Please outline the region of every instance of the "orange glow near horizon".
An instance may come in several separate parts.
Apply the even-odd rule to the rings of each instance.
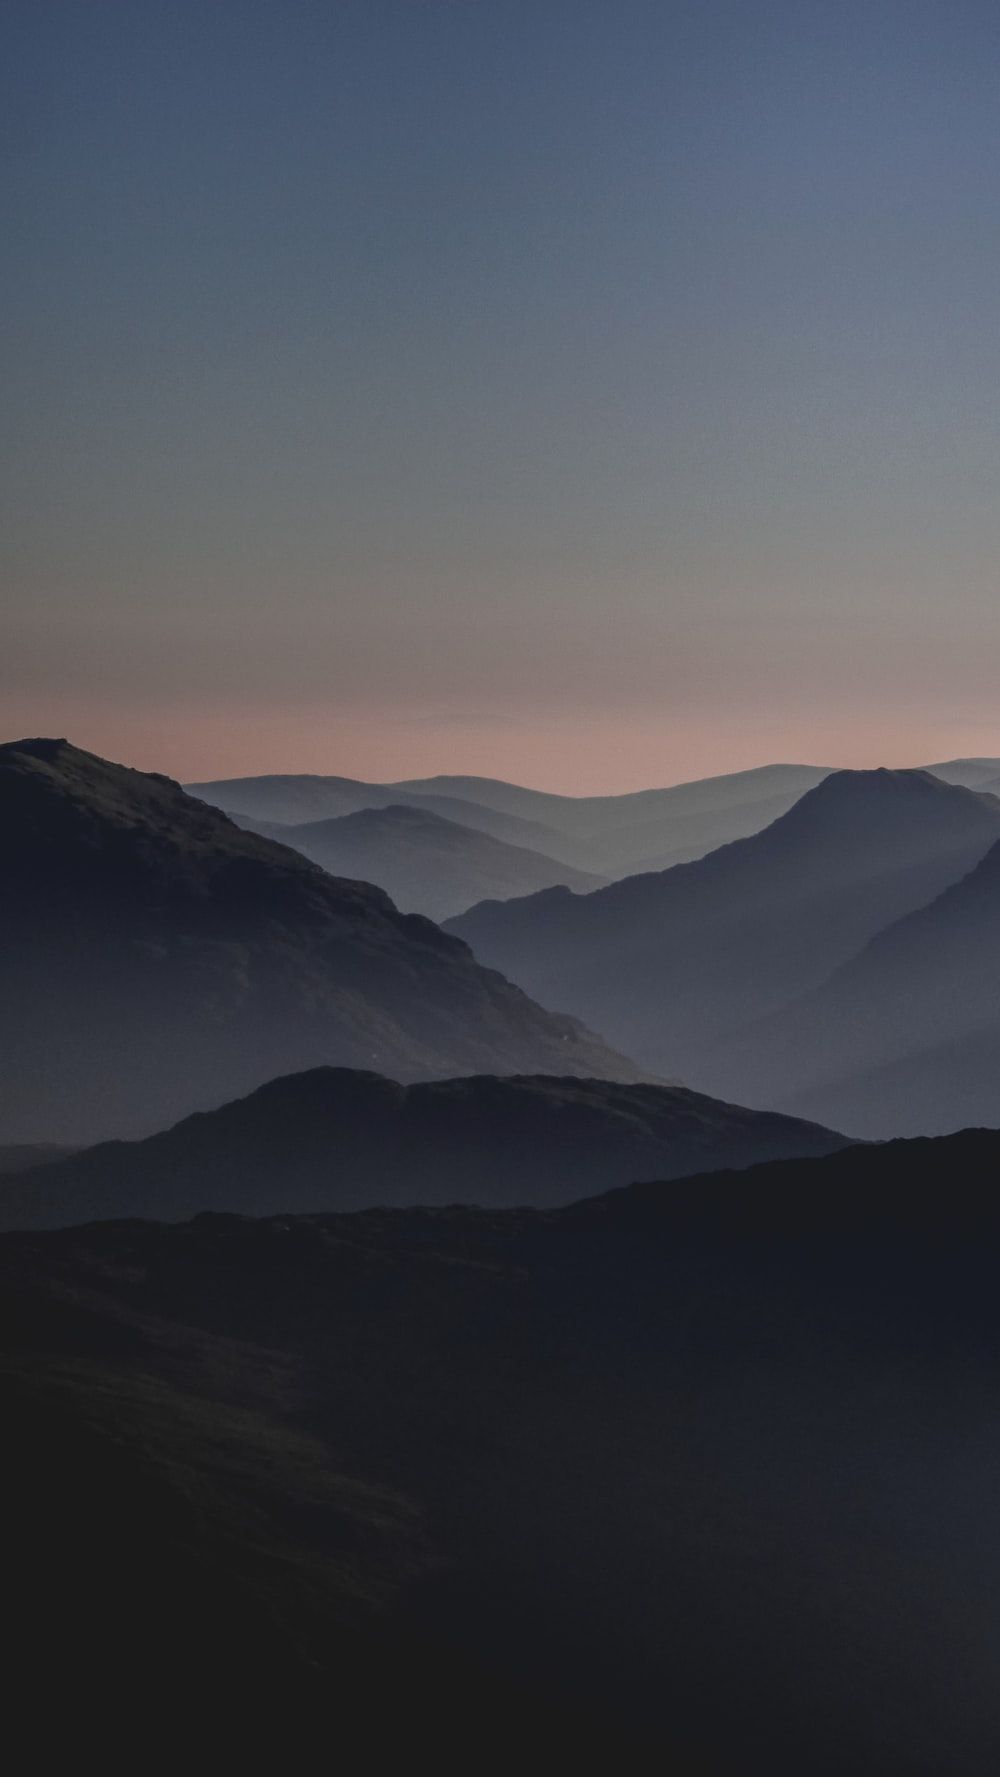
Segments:
[[[617,717],[612,713],[508,718],[316,709],[206,710],[178,705],[108,708],[83,699],[41,699],[5,700],[3,739],[57,734],[107,758],[188,781],[276,773],[317,773],[380,781],[447,774],[482,775],[570,795],[613,794],[696,779],[780,761],[853,767],[910,766],[948,758],[1000,754],[1000,732],[988,719],[936,723],[853,712],[849,727],[819,711],[812,722],[781,713],[725,722],[654,712]]]

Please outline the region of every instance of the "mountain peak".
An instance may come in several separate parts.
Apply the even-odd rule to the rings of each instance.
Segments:
[[[905,768],[875,767],[871,768],[841,768],[830,773],[802,797],[799,801],[831,800],[845,795],[906,793],[910,791],[949,795],[957,789],[967,795],[972,794],[962,786],[950,785],[924,768]]]
[[[790,835],[820,830],[829,838],[839,831],[869,831],[876,841],[880,832],[886,841],[902,829],[920,830],[927,819],[965,829],[971,824],[986,828],[996,817],[997,801],[960,785],[948,783],[924,769],[877,768],[865,770],[840,770],[832,773],[809,791],[758,840],[766,840],[768,833]]]
[[[524,900],[480,905],[447,925],[471,943],[476,954],[546,1002],[565,1006],[665,1077],[681,1077],[703,1090],[737,1098],[747,1096],[715,1062],[718,1042],[813,988],[892,922],[922,906],[971,870],[1000,839],[1000,800],[937,780],[924,770],[835,771],[767,827],[692,862],[623,880],[584,896],[537,895]]]
[[[110,761],[77,746],[64,737],[32,737],[0,743],[0,769],[9,774],[39,765],[51,768],[55,776],[71,774],[77,791],[87,782],[126,781],[135,788],[144,783],[151,786],[167,787],[180,798],[187,800],[180,784],[164,774],[146,772]]]
[[[50,762],[66,751],[76,752],[65,737],[31,737],[0,744],[0,752],[21,754]]]
[[[170,780],[112,764],[60,740],[37,740],[0,747],[0,820],[6,843],[5,871],[0,875],[0,1046],[6,1054],[0,1093],[0,1140],[80,1140],[144,1132],[286,1072],[321,1063],[368,1067],[408,1079],[466,1072],[559,1071],[633,1079],[640,1071],[571,1019],[547,1012],[424,917],[400,912],[384,891],[363,880],[331,875],[292,849],[241,827]],[[39,983],[60,982],[60,993],[39,992]]]

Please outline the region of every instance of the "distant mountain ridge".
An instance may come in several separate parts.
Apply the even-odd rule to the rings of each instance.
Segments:
[[[950,760],[925,767],[927,771],[947,782],[978,790],[991,788],[1000,778],[1000,758],[980,757]]]
[[[580,871],[534,851],[468,828],[421,807],[390,804],[383,808],[366,808],[347,815],[299,825],[257,823],[253,829],[294,848],[332,874],[373,882],[386,891],[402,912],[417,912],[440,923],[484,898],[505,898],[560,884],[582,891],[602,886],[605,878]]]
[[[484,777],[450,774],[379,784],[322,774],[279,775],[208,781],[187,785],[189,791],[254,827],[262,821],[292,824],[335,818],[365,809],[401,804],[421,808],[507,842],[528,847],[575,869],[616,878],[695,860],[720,846],[761,831],[836,767],[777,763],[665,787],[598,796],[568,796]],[[1000,759],[957,759],[921,768],[949,783],[975,789],[1000,788]]]
[[[110,764],[56,739],[0,745],[0,826],[6,842],[5,870],[0,875],[0,950],[4,987],[0,1002],[0,1142],[80,1142],[151,1131],[194,1109],[220,1103],[280,1073],[320,1064],[375,1067],[407,1079],[475,1072],[549,1071],[634,1079],[640,1071],[574,1022],[544,1011],[429,921],[400,913],[379,889],[331,877],[296,852],[244,830],[166,778]]]
[[[837,1109],[853,1132],[865,1136],[946,1134],[972,1124],[1000,1125],[1000,847],[997,843],[972,870],[924,906],[887,926],[815,991],[733,1039],[725,1051],[726,1077],[752,1094],[754,1101],[805,1111],[805,1106]]]
[[[479,777],[445,776],[384,785],[324,776],[274,776],[197,783],[187,786],[190,792],[246,822],[272,821],[297,824],[395,803],[421,807],[499,838],[530,847],[581,870],[613,877],[698,857],[721,844],[756,831],[783,812],[827,774],[828,767],[776,764],[690,783],[611,796],[569,797]]]
[[[456,796],[505,812],[558,824],[568,831],[588,834],[647,824],[668,811],[686,815],[705,814],[713,809],[726,809],[767,799],[781,792],[800,794],[820,780],[832,768],[776,763],[732,773],[666,786],[612,794],[567,796],[480,777],[446,776],[408,780],[400,786],[415,794],[432,793]]]
[[[845,1138],[815,1125],[724,1104],[676,1087],[569,1078],[481,1076],[405,1086],[376,1074],[325,1067],[275,1080],[235,1103],[187,1119],[170,1130],[136,1143],[110,1142],[16,1178],[0,1179],[0,1227],[42,1227],[129,1216],[178,1221],[206,1211],[259,1215],[329,1212],[388,1206],[465,1204],[549,1208],[643,1178],[673,1178],[708,1169],[749,1166],[766,1159],[824,1154],[847,1145]]]
[[[1000,836],[1000,802],[920,771],[833,772],[763,832],[665,872],[630,877],[586,896],[555,890],[521,900],[485,904],[449,922],[447,929],[465,937],[481,960],[503,969],[529,991],[586,1017],[654,1069],[714,1095],[733,1097],[731,1075],[715,1060],[714,1047],[736,1030],[811,990],[891,922],[925,904],[976,865]]]
[[[403,805],[423,809],[471,829],[487,832],[502,840],[544,851],[550,841],[560,839],[555,830],[542,822],[452,796],[433,793],[413,793],[403,784],[378,785],[341,777],[310,774],[287,775],[279,774],[185,785],[187,793],[218,808],[243,825],[301,825],[342,817],[368,809]]]

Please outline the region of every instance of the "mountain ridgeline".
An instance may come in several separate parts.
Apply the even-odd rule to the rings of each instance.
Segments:
[[[0,888],[0,1394],[10,1521],[8,1689],[36,1748],[50,1714],[105,1748],[120,1732],[129,1769],[150,1731],[261,1758],[261,1722],[271,1719],[279,1763],[307,1764],[319,1737],[349,1769],[404,1763],[418,1744],[445,1770],[525,1760],[699,1773],[994,1777],[1000,1734],[995,1648],[1000,1569],[995,1517],[1000,1132],[859,1145],[849,1138],[1000,1118],[1000,819],[994,760],[959,760],[929,771],[829,772],[790,767],[627,798],[554,798],[477,778],[378,787],[314,778],[200,787],[236,798],[235,820],[166,779],[107,764],[58,740],[0,747],[0,817],[8,846]],[[372,885],[321,866],[372,871],[418,902],[554,870],[557,887],[472,908],[443,931]],[[727,829],[730,842],[692,861],[627,875],[627,858],[669,860]],[[601,855],[623,879],[596,889],[573,875]]]
[[[766,826],[827,774],[828,767],[777,764],[695,782],[619,795],[568,797],[478,777],[438,777],[384,785],[326,776],[269,776],[192,784],[189,791],[252,826],[265,822],[303,824],[388,805],[413,806],[533,850],[570,868],[613,878],[690,859]]]
[[[239,821],[297,850],[333,874],[372,882],[384,889],[402,912],[415,912],[440,922],[485,898],[507,898],[562,884],[582,892],[603,885],[603,878],[574,869],[525,846],[515,845],[415,806],[392,806],[369,808],[331,819],[296,826]]]
[[[928,904],[887,927],[818,989],[731,1041],[724,1055],[728,1079],[755,1102],[769,1102],[807,1114],[837,1115],[857,1135],[878,1137],[958,1130],[969,1125],[1000,1125],[1000,843],[967,874]]]
[[[1000,837],[1000,801],[919,771],[834,772],[766,830],[685,866],[624,880],[587,896],[555,890],[521,900],[485,904],[448,923],[448,929],[467,939],[478,956],[545,1000],[585,1018],[655,1071],[725,1099],[750,1095],[750,1102],[790,1106],[778,1080],[750,1067],[755,1039],[748,1028],[812,991],[889,926],[926,905],[978,866]],[[729,1047],[746,1026],[748,1068]],[[808,1115],[834,1115],[818,1098],[809,1102]]]
[[[7,850],[0,886],[0,951],[4,988],[0,1004],[0,1142],[74,1142],[150,1132],[193,1110],[219,1104],[278,1074],[324,1064],[377,1069],[403,1079],[485,1072],[556,1072],[617,1079],[637,1078],[640,1071],[571,1019],[549,1014],[425,918],[400,913],[382,890],[332,877],[294,851],[240,828],[169,780],[108,763],[60,741],[36,740],[0,746],[0,814]]]
[[[405,1086],[374,1074],[327,1068],[277,1079],[242,1100],[189,1118],[167,1132],[136,1142],[109,1142],[39,1169],[35,1156],[23,1177],[0,1179],[0,1227],[39,1228],[136,1215],[175,1222],[209,1210],[261,1215],[459,1203],[496,1207],[552,1207],[637,1180],[672,1178],[721,1167],[740,1168],[771,1158],[825,1154],[848,1144],[833,1132],[805,1122],[724,1104],[675,1087],[550,1077],[477,1077]]]

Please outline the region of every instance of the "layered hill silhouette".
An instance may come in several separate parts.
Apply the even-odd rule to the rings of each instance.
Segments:
[[[550,1214],[449,1210],[259,1220],[211,1216],[175,1227],[130,1222],[0,1239],[0,1302],[8,1335],[0,1355],[7,1509],[16,1528],[5,1568],[5,1604],[16,1630],[8,1660],[9,1723],[24,1708],[37,1746],[54,1695],[75,1727],[98,1711],[105,1748],[117,1731],[223,1732],[228,1749],[254,1740],[270,1710],[286,1751],[304,1722],[333,1735],[344,1762],[433,1743],[440,1769],[468,1769],[469,1747],[615,1753],[631,1768],[833,1776],[928,1771],[988,1777],[1000,1738],[994,1652],[1000,1583],[995,1501],[1000,1136],[983,1132],[630,1189]]]
[[[743,1167],[770,1158],[824,1154],[846,1145],[844,1138],[812,1124],[717,1102],[677,1087],[547,1077],[476,1077],[406,1086],[372,1073],[326,1068],[275,1080],[243,1100],[193,1116],[166,1132],[134,1143],[109,1142],[42,1168],[33,1156],[23,1177],[0,1179],[0,1227],[35,1228],[129,1216],[179,1221],[206,1210],[258,1215],[456,1203],[545,1208],[641,1179],[673,1178],[717,1167]]]
[[[987,757],[949,760],[925,768],[944,781],[974,789],[993,791],[996,784],[1000,779],[1000,759]]]
[[[830,767],[775,764],[663,788],[614,795],[565,797],[482,778],[444,777],[410,781],[405,787],[412,794],[434,793],[458,796],[503,813],[542,822],[576,844],[578,857],[593,867],[618,876],[700,857],[720,845],[760,830],[827,775]]]
[[[945,1133],[970,1124],[1000,1125],[1000,848],[997,844],[970,873],[924,907],[889,926],[810,995],[734,1039],[719,1059],[730,1082],[739,1081],[757,1102],[836,1109],[852,1132],[868,1136]]]
[[[777,764],[670,787],[610,796],[568,797],[480,777],[446,776],[379,785],[331,776],[273,776],[208,782],[187,786],[198,796],[247,824],[273,823],[294,824],[341,816],[366,808],[403,804],[420,808],[533,850],[583,871],[615,877],[696,858],[725,843],[762,829],[829,773],[828,767]]]
[[[523,900],[484,904],[448,923],[448,929],[467,939],[478,956],[545,1000],[584,1017],[655,1070],[710,1093],[732,1096],[731,1075],[715,1057],[716,1046],[735,1031],[816,987],[884,927],[925,904],[975,866],[1000,836],[1000,802],[920,771],[834,772],[763,832],[666,872],[635,876],[583,897],[558,888]]]
[[[457,796],[427,790],[413,791],[405,783],[382,785],[337,776],[278,774],[184,785],[189,794],[223,810],[240,825],[271,833],[278,828],[306,825],[372,809],[404,806],[425,810],[473,831],[489,833],[500,840],[558,857],[561,862],[571,863],[559,850],[563,835],[543,822]]]
[[[601,886],[604,879],[575,869],[526,847],[516,846],[418,807],[390,804],[323,821],[255,828],[297,850],[333,874],[369,881],[384,889],[403,912],[416,912],[440,922],[484,898],[508,898],[562,883],[581,892]]]
[[[333,878],[292,850],[241,829],[169,780],[107,763],[62,741],[36,740],[0,746],[0,820],[8,849],[0,886],[0,1030],[4,1060],[0,1088],[0,1142],[71,1142],[146,1133],[196,1108],[218,1104],[278,1074],[320,1064],[373,1067],[407,1079],[476,1072],[559,1072],[611,1078],[635,1078],[637,1070],[573,1021],[547,1013],[426,919],[399,913],[385,894],[369,885]]]

